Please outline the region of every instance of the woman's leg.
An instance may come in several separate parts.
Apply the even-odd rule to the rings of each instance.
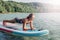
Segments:
[[[11,23],[15,23],[15,20],[3,20],[3,26],[7,25],[6,24],[6,22]]]

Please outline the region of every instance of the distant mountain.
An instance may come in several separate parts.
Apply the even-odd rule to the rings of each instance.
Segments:
[[[42,13],[53,12],[58,12],[58,11],[60,8],[57,7],[60,7],[60,6],[52,5],[54,4],[43,3],[35,2],[31,2],[33,3],[28,3],[35,8],[37,12],[41,13],[42,11]]]
[[[41,3],[35,2],[31,2],[33,3],[29,3],[30,5],[36,9],[36,11],[40,13],[43,8],[43,4]]]

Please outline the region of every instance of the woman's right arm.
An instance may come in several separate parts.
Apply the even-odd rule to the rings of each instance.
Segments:
[[[24,19],[23,22],[23,30],[27,29],[26,28],[26,19]]]

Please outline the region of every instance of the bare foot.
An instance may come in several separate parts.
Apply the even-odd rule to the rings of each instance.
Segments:
[[[3,22],[3,26],[6,26],[6,24],[7,23]]]

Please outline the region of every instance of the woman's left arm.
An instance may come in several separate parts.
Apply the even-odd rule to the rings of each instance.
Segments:
[[[30,25],[31,31],[33,28],[33,20],[32,22],[31,20]]]

